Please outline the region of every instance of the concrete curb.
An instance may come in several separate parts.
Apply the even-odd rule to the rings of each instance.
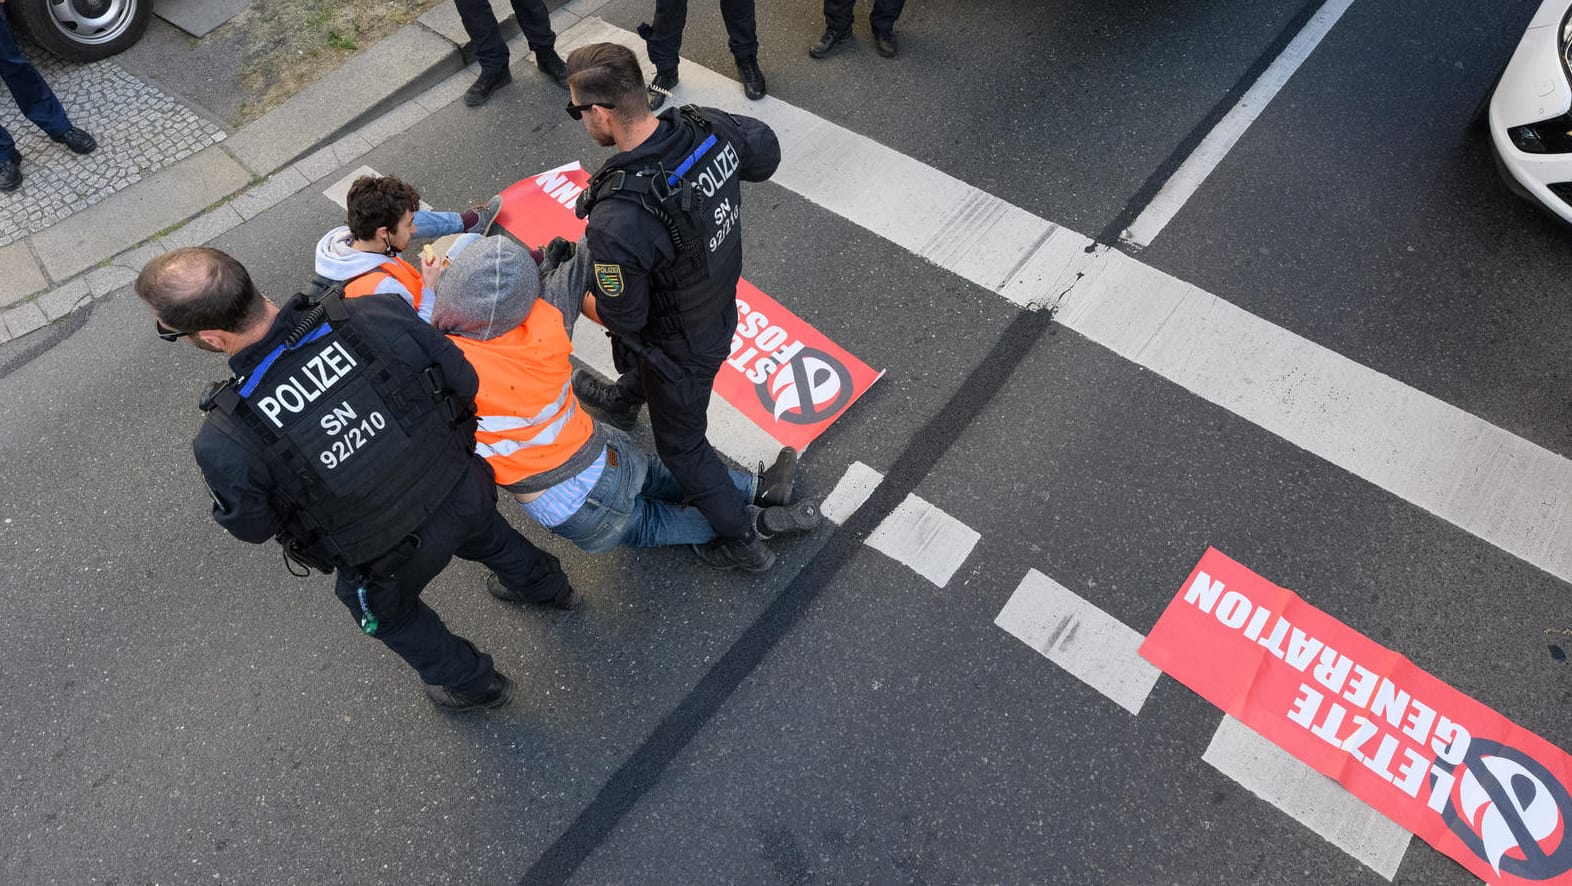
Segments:
[[[169,249],[205,243],[258,215],[462,96],[475,73],[466,69],[470,47],[454,6],[444,1],[267,114],[211,146],[46,229],[0,249],[0,344],[20,338],[130,284],[145,261]],[[490,0],[509,43],[513,67],[530,63],[508,0]],[[553,28],[559,36],[609,0],[573,0],[552,13]]]

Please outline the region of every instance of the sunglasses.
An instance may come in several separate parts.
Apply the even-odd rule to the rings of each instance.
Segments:
[[[162,340],[168,342],[174,342],[182,337],[192,334],[188,332],[177,331],[165,326],[162,322],[155,318],[155,331],[157,336]]]
[[[583,112],[594,107],[600,107],[609,110],[614,110],[616,106],[612,104],[600,102],[593,102],[584,104],[568,104],[565,109],[568,115],[574,120],[582,120]]]

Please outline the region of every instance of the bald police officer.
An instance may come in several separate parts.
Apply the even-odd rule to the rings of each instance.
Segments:
[[[416,670],[434,704],[455,711],[497,707],[510,700],[514,687],[472,643],[452,633],[419,596],[454,555],[483,563],[497,573],[491,593],[506,600],[571,607],[574,593],[555,558],[536,549],[499,516],[492,472],[475,453],[475,374],[458,350],[395,295],[381,293],[345,300],[336,286],[316,300],[300,293],[279,308],[262,296],[239,261],[216,249],[195,246],[151,259],[138,276],[135,289],[154,314],[159,337],[226,354],[234,375],[203,398],[206,419],[194,442],[195,457],[212,493],[214,520],[247,543],[278,539],[292,565],[337,572],[336,592],[365,633],[379,640]]]
[[[588,218],[586,240],[593,262],[590,316],[621,340],[625,375],[612,386],[578,374],[573,385],[581,399],[624,427],[639,404],[648,401],[657,453],[684,490],[686,500],[702,512],[719,537],[695,551],[710,566],[760,572],[774,564],[774,554],[763,544],[724,466],[707,439],[707,409],[716,374],[728,355],[737,320],[736,287],[742,266],[740,181],[765,181],[780,164],[780,147],[774,132],[762,121],[710,108],[669,108],[657,117],[648,109],[642,72],[634,54],[618,44],[600,43],[578,48],[568,57],[570,112],[598,144],[620,149],[594,176],[579,200],[578,215]],[[753,503],[764,507],[789,505],[796,461],[789,448],[765,475]]]

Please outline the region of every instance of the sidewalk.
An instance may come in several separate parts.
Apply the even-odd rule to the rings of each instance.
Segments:
[[[206,130],[193,139],[193,153],[42,229],[0,247],[0,344],[25,336],[131,283],[146,260],[169,249],[205,243],[259,214],[459,98],[477,74],[464,63],[468,41],[453,4],[443,2],[262,117],[230,134]],[[559,38],[610,0],[574,0],[552,12],[552,24]],[[508,0],[491,0],[506,35],[517,35],[517,26]],[[533,57],[521,39],[510,41],[513,68],[533,67]]]

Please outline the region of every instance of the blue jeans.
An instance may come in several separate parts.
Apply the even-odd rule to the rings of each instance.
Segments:
[[[63,106],[46,82],[18,47],[9,23],[0,11],[0,74],[23,114],[52,138],[62,136],[71,126]],[[14,138],[0,126],[0,162],[16,158]]]
[[[416,237],[427,239],[465,232],[460,213],[422,210],[416,210],[413,220]]]
[[[589,553],[602,553],[620,545],[640,547],[706,543],[717,537],[714,528],[697,508],[682,503],[683,489],[664,464],[615,429],[607,427],[608,461],[603,472],[581,509],[550,531],[569,540]],[[758,477],[750,472],[732,470],[728,473],[745,507],[752,503]],[[611,453],[615,453],[617,464],[613,467]]]

